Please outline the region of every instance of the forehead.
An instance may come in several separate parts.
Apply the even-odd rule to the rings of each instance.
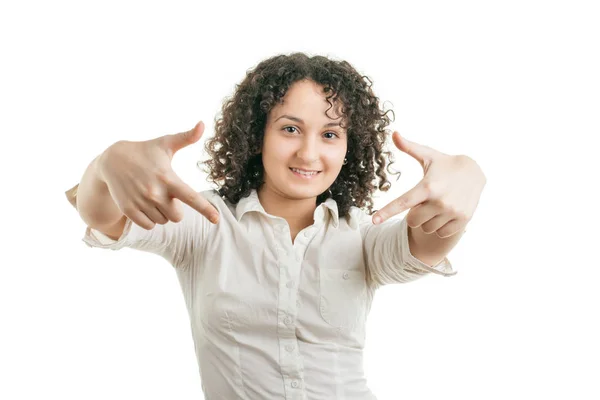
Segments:
[[[325,93],[323,86],[309,80],[304,80],[293,83],[282,99],[282,102],[274,107],[268,115],[272,118],[277,118],[282,115],[291,113],[302,114],[297,116],[302,119],[309,118],[317,120],[321,120],[325,119],[334,121],[342,119],[343,115],[341,111],[343,107],[343,103],[339,100],[327,99],[331,92]]]

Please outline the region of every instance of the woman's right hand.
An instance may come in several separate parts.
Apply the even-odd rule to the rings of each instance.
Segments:
[[[215,207],[178,177],[172,169],[171,162],[175,153],[181,149],[198,141],[203,134],[204,124],[200,121],[192,130],[176,134],[162,136],[151,140],[138,142],[120,141],[113,144],[101,155],[98,161],[100,178],[105,182],[112,198],[121,212],[138,225],[149,230],[157,224],[165,224],[169,221],[180,222],[183,217],[183,210],[177,200],[184,202],[214,223],[218,222],[219,214]]]

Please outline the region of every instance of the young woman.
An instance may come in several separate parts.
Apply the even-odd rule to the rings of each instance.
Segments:
[[[88,226],[84,239],[87,245],[117,250],[125,246],[157,254],[168,260],[176,270],[186,302],[206,399],[374,399],[363,374],[363,353],[366,320],[375,291],[383,284],[406,282],[431,274],[446,276],[455,274],[446,255],[459,239],[472,216],[486,179],[475,161],[465,156],[452,156],[401,138],[396,132],[392,138],[397,147],[419,161],[425,172],[423,180],[414,188],[373,215],[373,191],[389,189],[386,168],[392,161],[391,153],[384,151],[389,120],[371,89],[371,83],[346,62],[300,53],[275,56],[258,64],[237,87],[233,97],[224,104],[221,117],[216,121],[216,135],[207,141],[209,179],[219,188],[198,193],[175,176],[170,163],[176,151],[199,140],[205,127],[200,121],[191,131],[142,142],[119,141],[91,162],[79,185],[66,193]],[[405,219],[389,218],[411,208]]]

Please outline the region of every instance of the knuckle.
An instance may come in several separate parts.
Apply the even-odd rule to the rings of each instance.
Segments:
[[[454,206],[445,202],[442,202],[442,206],[444,210],[445,210],[452,215],[457,216],[458,216],[463,212]]]
[[[177,211],[173,211],[172,214],[171,220],[174,222],[181,222],[183,219],[183,214]]]
[[[437,192],[437,186],[433,183],[429,181],[424,181],[423,183],[423,187],[428,197],[434,196]]]
[[[459,210],[454,212],[458,219],[464,220],[468,220],[469,218],[469,217],[465,211]]]
[[[434,198],[436,199],[432,199],[431,202],[441,208],[447,212],[452,212],[454,211],[452,206],[450,205],[446,199],[442,198]]]
[[[155,225],[154,221],[153,221],[149,219],[144,219],[142,220],[136,219],[132,221],[134,222],[141,227],[147,230],[149,230],[153,229]]]
[[[408,208],[408,204],[406,199],[398,198],[380,211],[380,215],[386,216],[386,217],[390,215],[391,214],[397,213],[407,209]]]
[[[179,202],[176,198],[171,200],[171,205],[168,210],[170,216],[172,221],[175,222],[179,222],[183,220],[184,214]]]
[[[109,148],[105,151],[106,155],[105,157],[111,159],[114,157],[120,158],[121,157],[129,152],[132,142],[124,140],[120,140],[107,147]]]
[[[447,211],[451,211],[451,207],[450,206],[445,199],[441,198],[430,199],[431,202],[440,208]]]
[[[158,188],[155,186],[145,187],[145,191],[144,193],[145,197],[153,203],[156,204],[160,202],[162,197],[162,191]]]
[[[157,180],[161,183],[165,185],[170,185],[174,184],[174,180],[168,170],[159,170],[157,173]]]
[[[458,162],[456,163],[463,164],[476,163],[476,161],[470,157],[466,155],[462,154],[459,154],[461,155],[457,155],[454,159]]]
[[[108,147],[108,150],[111,152],[121,149],[124,147],[126,147],[128,142],[125,140],[118,140]]]
[[[398,199],[396,203],[398,209],[399,208],[404,209],[406,208],[408,204],[406,199]]]

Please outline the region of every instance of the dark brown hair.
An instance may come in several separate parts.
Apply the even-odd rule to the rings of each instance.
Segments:
[[[372,83],[369,78],[358,73],[352,65],[345,61],[336,61],[323,56],[308,56],[302,52],[288,55],[277,55],[262,61],[253,69],[248,71],[244,80],[236,86],[234,94],[224,102],[220,118],[215,118],[215,136],[207,140],[205,148],[211,158],[203,163],[208,166],[208,179],[217,185],[219,194],[233,204],[237,204],[240,199],[249,195],[252,189],[258,189],[263,182],[262,146],[267,117],[271,109],[282,102],[283,97],[293,83],[307,79],[323,86],[331,109],[333,101],[340,101],[340,113],[343,117],[347,131],[347,162],[330,188],[317,197],[317,205],[331,196],[337,203],[340,217],[346,216],[351,206],[368,209],[369,214],[373,212],[372,194],[376,189],[387,191],[391,186],[386,174],[386,163],[393,164],[393,155],[388,151],[384,151],[385,141],[390,132],[386,128],[390,122],[386,112],[380,111],[379,100],[371,89]]]

